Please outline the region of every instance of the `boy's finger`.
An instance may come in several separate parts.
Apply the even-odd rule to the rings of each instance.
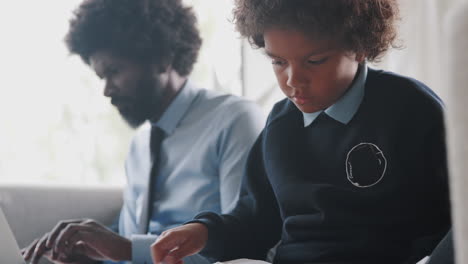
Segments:
[[[162,235],[161,235],[157,241],[151,245],[151,252],[154,263],[159,264],[166,258],[169,253],[177,248],[178,248],[181,243],[177,237],[177,234],[176,234],[172,232],[166,232]]]
[[[173,263],[177,263],[177,261],[182,261],[182,259],[188,256],[194,255],[194,254],[198,253],[191,244],[187,243],[184,243],[177,248],[173,250],[168,253],[168,257],[172,257],[173,258],[175,262]]]

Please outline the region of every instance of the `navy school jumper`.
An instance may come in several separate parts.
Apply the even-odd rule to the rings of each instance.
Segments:
[[[220,260],[241,258],[265,259],[267,251],[280,240],[274,263],[358,264],[414,263],[431,253],[450,227],[450,213],[444,132],[443,107],[440,99],[425,85],[415,80],[388,72],[374,70],[369,68],[363,101],[352,120],[346,126],[323,113],[309,126],[304,128],[302,113],[287,99],[277,102],[270,114],[266,126],[250,152],[240,199],[235,209],[230,214],[220,215],[209,212],[200,213],[192,222],[204,223],[209,229],[209,241],[202,254]]]

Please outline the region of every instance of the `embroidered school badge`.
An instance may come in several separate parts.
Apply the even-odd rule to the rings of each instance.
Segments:
[[[382,180],[385,174],[387,167],[387,161],[381,149],[376,145],[372,143],[360,143],[352,148],[347,154],[346,163],[346,171],[348,180],[355,186],[362,188],[372,187]]]

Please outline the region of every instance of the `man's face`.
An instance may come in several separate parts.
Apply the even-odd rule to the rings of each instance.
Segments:
[[[163,88],[160,81],[153,72],[152,67],[142,64],[137,63],[134,61],[117,56],[110,52],[104,51],[99,51],[94,53],[90,57],[90,66],[100,78],[105,81],[104,96],[111,98],[111,102],[117,109],[130,126],[136,128],[148,119],[152,118],[157,109],[160,105]]]
[[[273,68],[280,87],[285,95],[303,112],[310,113],[325,109],[330,106],[340,98],[351,84],[356,74],[358,66],[358,62],[355,55],[352,55],[337,47],[336,43],[329,41],[321,41],[315,40],[300,31],[278,28],[273,28],[268,30],[264,33],[265,47],[265,51],[272,60]]]

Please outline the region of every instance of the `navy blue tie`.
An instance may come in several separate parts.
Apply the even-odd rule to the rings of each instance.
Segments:
[[[150,172],[148,184],[146,193],[143,202],[142,213],[139,225],[139,233],[144,234],[148,233],[149,224],[153,209],[153,203],[155,186],[155,179],[157,175],[159,168],[161,150],[161,146],[162,142],[165,137],[165,133],[162,129],[158,127],[153,125],[151,129],[150,144],[150,150],[152,162],[152,167]]]

